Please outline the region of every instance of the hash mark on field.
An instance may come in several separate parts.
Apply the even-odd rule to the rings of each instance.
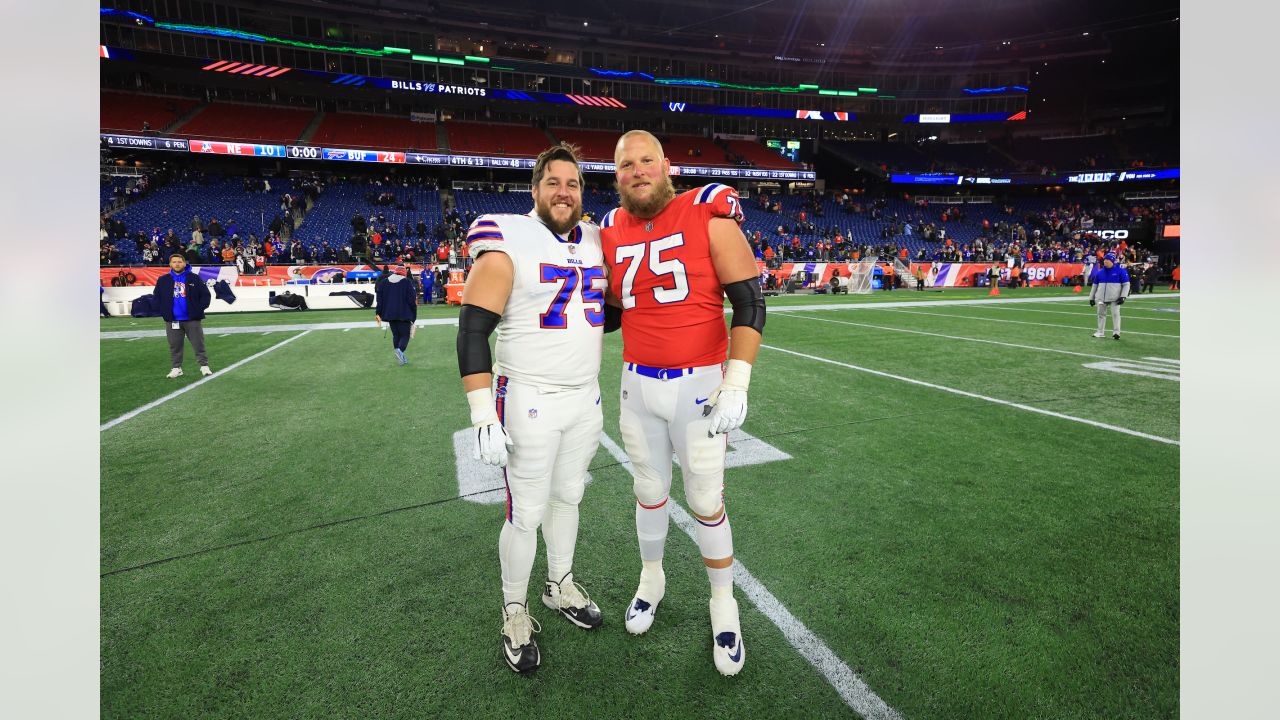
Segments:
[[[129,339],[125,341],[127,342],[132,342],[141,339],[140,337],[134,337]]]
[[[1068,415],[1032,406],[978,394],[932,383],[846,363],[762,343],[760,347],[807,359],[830,364],[878,376],[985,401],[1048,416],[1080,423],[1166,444],[1180,446],[1180,441],[1080,417]]]
[[[223,338],[230,337],[230,335],[229,333],[226,333],[218,335],[219,338]]]
[[[183,387],[159,399],[146,404],[114,419],[100,426],[101,433],[132,418],[148,410],[152,409],[205,383],[222,376],[234,369],[287,344],[311,332],[306,330],[264,350],[241,360],[209,376],[203,377],[199,380]]]
[[[850,708],[865,718],[880,720],[901,720],[901,716],[877,695],[819,638],[798,619],[752,575],[741,561],[734,559],[733,572],[735,582],[761,613],[777,626],[789,643],[828,681]],[[672,519],[696,544],[696,531],[693,518],[671,497],[668,502]],[[601,435],[601,444],[623,467],[629,474],[634,468],[624,450],[606,434]]]

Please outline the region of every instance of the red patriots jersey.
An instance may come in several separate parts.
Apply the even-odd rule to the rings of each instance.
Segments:
[[[609,212],[601,221],[601,239],[606,263],[611,267],[610,290],[622,303],[623,361],[663,368],[697,367],[724,363],[728,350],[728,333],[724,315],[724,292],[711,260],[709,244],[709,221],[717,216],[743,221],[737,191],[723,184],[712,184],[677,195],[658,215],[648,220],[636,218],[620,207]]]

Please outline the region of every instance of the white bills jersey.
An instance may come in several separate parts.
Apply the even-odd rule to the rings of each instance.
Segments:
[[[496,330],[495,374],[541,387],[579,387],[596,381],[599,372],[604,318],[604,293],[607,285],[598,226],[582,221],[563,236],[555,234],[532,211],[527,215],[505,214],[482,215],[475,220],[468,233],[468,252],[473,259],[490,250],[507,254],[514,267],[513,287]]]

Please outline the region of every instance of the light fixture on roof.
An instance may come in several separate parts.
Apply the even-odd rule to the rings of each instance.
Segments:
[[[1091,34],[1087,31],[1086,31],[1082,33],[1082,36],[1088,36]]]
[[[583,24],[584,27],[586,27],[590,24],[586,21],[584,21]]]

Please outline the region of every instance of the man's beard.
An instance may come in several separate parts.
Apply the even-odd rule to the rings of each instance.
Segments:
[[[671,201],[675,194],[673,186],[668,176],[662,176],[660,180],[650,181],[654,189],[650,198],[645,201],[637,201],[628,196],[620,187],[618,188],[620,203],[627,212],[636,217],[646,219],[651,218],[660,212]]]
[[[551,213],[551,204],[544,205],[535,203],[535,209],[537,214],[544,224],[554,232],[562,235],[568,232],[578,225],[581,220],[583,215],[583,211],[580,205],[575,207],[569,219],[562,223],[558,223],[554,219]]]

